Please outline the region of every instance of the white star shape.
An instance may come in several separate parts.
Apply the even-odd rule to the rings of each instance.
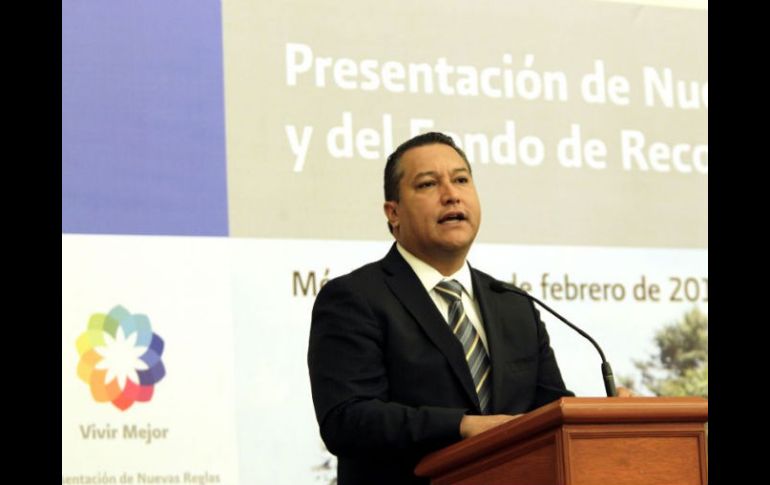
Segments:
[[[118,327],[115,338],[106,333],[104,335],[105,345],[93,348],[103,359],[94,366],[98,369],[107,371],[105,380],[106,384],[117,378],[120,390],[125,389],[126,378],[139,385],[138,370],[148,370],[148,365],[139,358],[147,351],[147,347],[136,346],[138,332],[133,332],[125,338],[122,327]]]

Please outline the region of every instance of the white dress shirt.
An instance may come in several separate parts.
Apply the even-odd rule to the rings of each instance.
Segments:
[[[479,336],[489,355],[489,349],[483,323],[480,317],[481,313],[473,294],[473,288],[470,270],[467,260],[456,273],[447,277],[443,276],[440,272],[411,253],[397,243],[395,247],[413,270],[444,318],[448,323],[449,303],[434,288],[441,280],[456,280],[462,285],[463,289],[461,300],[466,314]]]

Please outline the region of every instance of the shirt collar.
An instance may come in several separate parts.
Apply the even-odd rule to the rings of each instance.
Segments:
[[[398,243],[396,243],[397,249],[402,256],[413,270],[422,284],[428,292],[432,291],[437,284],[443,280],[450,280],[455,279],[462,285],[466,293],[473,299],[473,288],[470,270],[467,260],[456,273],[447,277],[444,276],[437,270],[411,253]]]

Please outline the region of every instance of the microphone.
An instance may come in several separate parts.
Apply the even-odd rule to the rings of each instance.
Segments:
[[[608,397],[613,397],[617,395],[614,378],[610,364],[606,359],[604,353],[595,340],[582,330],[568,321],[541,301],[528,293],[510,284],[500,281],[495,280],[489,285],[492,290],[499,293],[508,292],[512,292],[523,296],[536,302],[547,310],[556,317],[590,341],[599,353],[602,360],[601,366],[605,390]]]

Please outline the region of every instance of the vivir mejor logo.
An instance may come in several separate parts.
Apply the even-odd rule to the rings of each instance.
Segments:
[[[90,316],[87,328],[77,339],[76,345],[80,358],[77,368],[78,377],[89,385],[92,396],[97,402],[110,402],[123,412],[136,402],[148,402],[152,398],[154,387],[166,374],[161,358],[164,346],[163,340],[152,330],[150,321],[146,315],[133,314],[118,304],[108,314],[96,313]]]

